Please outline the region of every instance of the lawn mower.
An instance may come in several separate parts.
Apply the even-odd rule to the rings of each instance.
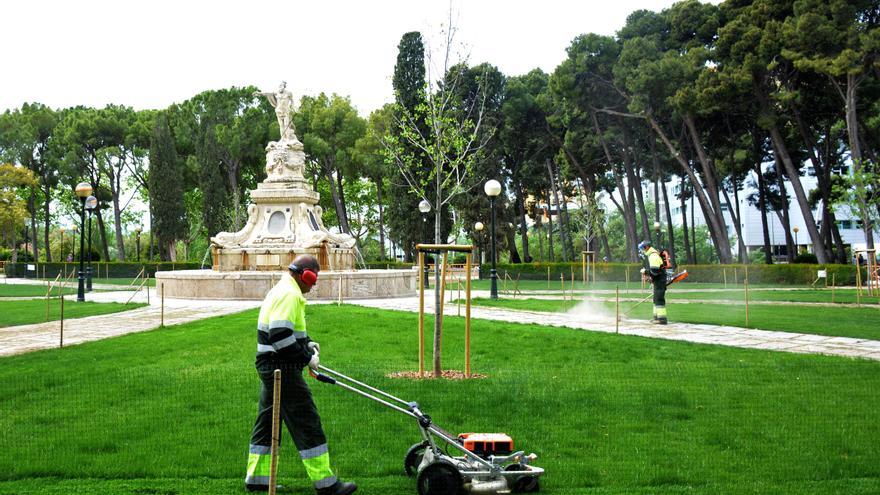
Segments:
[[[415,419],[421,432],[422,441],[413,445],[404,456],[403,469],[408,476],[416,478],[419,495],[459,495],[464,493],[487,494],[501,494],[535,492],[539,491],[539,477],[544,473],[544,469],[530,465],[537,457],[534,453],[527,455],[522,451],[514,451],[513,439],[504,433],[466,433],[455,436],[434,424],[430,416],[422,412],[416,402],[408,402],[320,365],[318,373],[311,372],[313,377],[322,382],[335,385],[368,398]],[[403,407],[391,402],[401,403]]]

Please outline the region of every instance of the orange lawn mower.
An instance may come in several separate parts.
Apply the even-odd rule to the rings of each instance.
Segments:
[[[539,478],[545,471],[529,464],[538,457],[534,453],[527,455],[522,451],[514,451],[513,438],[503,433],[464,433],[456,436],[435,425],[430,416],[422,412],[417,402],[408,402],[320,365],[319,372],[310,374],[321,382],[337,385],[347,390],[368,398],[411,417],[416,420],[423,440],[413,445],[404,456],[404,472],[411,477],[415,477],[419,495],[458,495],[463,493],[492,494],[539,492]]]

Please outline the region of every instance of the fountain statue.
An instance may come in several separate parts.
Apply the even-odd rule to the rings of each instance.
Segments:
[[[270,141],[266,148],[266,178],[251,194],[252,203],[248,208],[248,220],[243,229],[235,233],[222,232],[211,238],[215,269],[222,271],[237,270],[276,270],[284,268],[298,254],[306,253],[315,255],[322,264],[322,269],[345,270],[354,268],[354,238],[347,234],[330,232],[323,224],[321,208],[318,204],[319,195],[304,178],[305,156],[303,145],[297,138],[292,120],[293,97],[283,81],[277,93],[255,92],[257,96],[265,96],[275,108],[280,131],[280,141]]]
[[[306,157],[302,143],[297,139],[292,119],[294,110],[293,96],[283,81],[277,92],[255,92],[256,96],[266,97],[275,110],[280,132],[280,140],[269,142],[266,148],[266,178],[251,192],[247,223],[238,232],[221,232],[211,238],[212,270],[157,271],[156,278],[168,297],[223,299],[246,299],[261,300],[298,254],[310,254],[316,257],[321,265],[320,280],[308,297],[321,299],[338,298],[391,297],[415,294],[417,274],[412,270],[355,270],[355,239],[347,233],[332,232],[324,226],[318,194],[304,177]]]

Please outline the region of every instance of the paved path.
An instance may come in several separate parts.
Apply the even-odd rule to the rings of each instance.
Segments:
[[[726,326],[672,323],[665,326],[655,325],[643,320],[625,320],[619,324],[619,334],[718,345],[799,353],[809,353],[862,358],[880,360],[880,341],[873,340],[748,329]],[[557,313],[526,311],[472,306],[472,318],[521,323],[529,323],[611,333],[615,332],[614,315],[601,315],[594,311],[583,311],[579,313]],[[418,297],[410,298],[353,300],[346,302],[363,306],[413,312],[418,312]],[[445,315],[457,315],[457,305],[446,303]],[[426,312],[433,313],[433,299],[426,298]]]
[[[160,300],[152,293],[150,306],[119,313],[64,320],[63,340],[65,346],[136,332],[151,330],[159,327],[162,310]],[[0,356],[18,354],[38,350],[59,347],[60,337],[60,321],[0,328]],[[165,298],[164,319],[166,325],[183,323],[213,316],[238,312],[259,306],[259,301],[219,301],[203,300],[199,301]],[[131,291],[118,291],[114,292],[95,292],[88,294],[87,300],[95,302],[125,302],[131,295]],[[146,294],[142,292],[134,297],[133,302],[146,302]],[[76,295],[66,296],[66,304],[75,304]]]

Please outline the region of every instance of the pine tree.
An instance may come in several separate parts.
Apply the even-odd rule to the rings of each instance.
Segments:
[[[150,172],[149,177],[150,205],[153,223],[152,228],[156,233],[160,247],[160,256],[163,261],[176,261],[175,242],[187,234],[186,210],[183,197],[182,178],[183,171],[175,148],[175,144],[169,128],[167,116],[163,113],[157,116],[151,137],[150,150]]]

